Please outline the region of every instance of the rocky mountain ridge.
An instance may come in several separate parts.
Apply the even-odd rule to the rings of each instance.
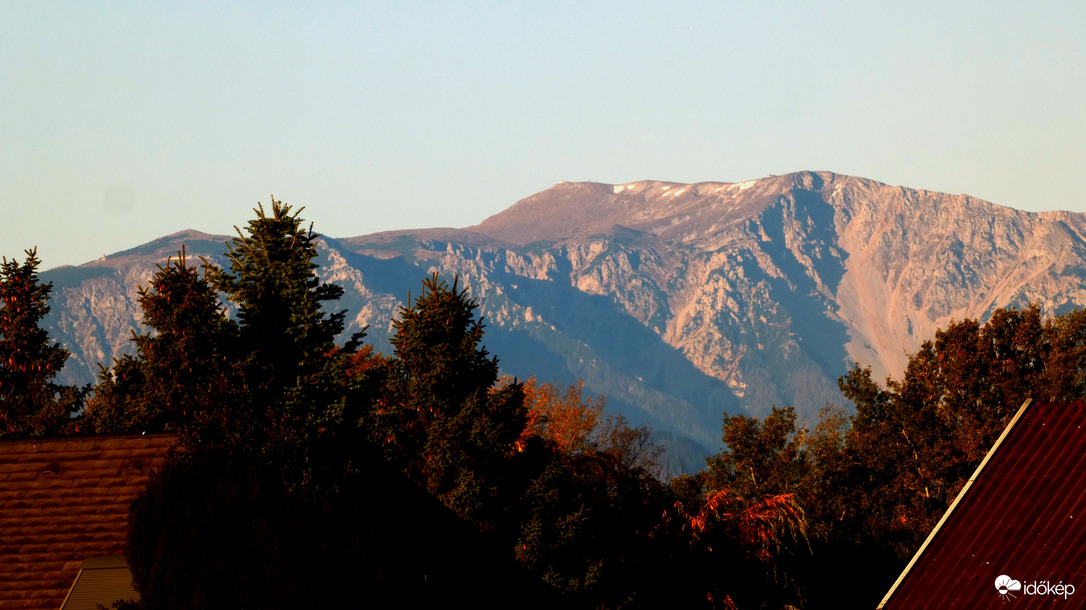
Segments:
[[[872,367],[877,376],[902,374],[908,355],[952,319],[984,317],[996,307],[1037,301],[1050,313],[1086,304],[1086,216],[1069,212],[1025,213],[964,196],[909,189],[827,172],[803,172],[743,182],[682,184],[648,181],[625,184],[562,183],[526,199],[470,228],[395,231],[322,242],[321,275],[344,286],[351,331],[369,325],[368,341],[385,350],[396,310],[429,272],[460,276],[480,302],[487,324],[487,344],[508,374],[571,382],[580,377],[592,393],[607,393],[609,406],[676,439],[689,439],[708,449],[718,445],[721,411],[763,414],[773,405],[793,404],[810,421],[827,402],[842,404],[835,381],[855,361]],[[184,242],[190,254],[221,263],[224,238],[189,231],[84,265],[45,272],[42,278],[55,283],[50,332],[76,354],[66,374],[87,381],[97,366],[130,349],[128,338],[138,319],[135,290]]]

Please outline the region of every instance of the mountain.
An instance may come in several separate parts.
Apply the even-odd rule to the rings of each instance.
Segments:
[[[826,403],[845,404],[835,382],[855,361],[872,368],[877,378],[902,374],[909,354],[954,318],[985,317],[997,307],[1038,301],[1046,312],[1057,313],[1086,303],[1086,215],[1067,212],[1026,213],[964,196],[916,190],[825,172],[803,172],[736,183],[683,184],[649,181],[624,184],[562,183],[525,199],[473,227],[408,230],[321,241],[321,275],[344,286],[351,332],[368,325],[368,341],[386,352],[395,311],[432,271],[460,278],[480,302],[487,326],[486,344],[507,374],[569,383],[583,378],[590,393],[606,393],[609,407],[653,428],[674,447],[694,447],[686,456],[716,450],[722,412],[762,415],[775,405],[792,405],[811,423]],[[79,267],[60,268],[41,274],[55,285],[49,332],[75,353],[65,373],[69,380],[90,381],[101,363],[132,349],[128,339],[138,320],[137,289],[183,242],[190,253],[221,264],[225,238],[187,230]]]

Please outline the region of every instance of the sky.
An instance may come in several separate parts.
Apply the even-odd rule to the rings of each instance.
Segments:
[[[36,245],[43,269],[80,264],[186,229],[230,235],[272,197],[305,209],[302,216],[324,235],[347,237],[394,229],[472,225],[559,181],[629,182],[639,180],[732,182],[803,170],[827,170],[909,187],[973,196],[1017,209],[1086,211],[1082,182],[1086,156],[1086,2],[918,2],[561,2],[35,2],[0,0],[0,254],[11,260]]]

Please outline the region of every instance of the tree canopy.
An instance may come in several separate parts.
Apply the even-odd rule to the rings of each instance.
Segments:
[[[238,307],[237,317],[242,342],[246,349],[245,364],[247,375],[267,398],[277,400],[307,378],[318,373],[324,355],[335,347],[335,339],[343,331],[345,312],[325,312],[323,303],[337,301],[344,294],[341,287],[320,280],[316,273],[317,244],[318,234],[304,227],[300,214],[304,207],[292,213],[292,207],[272,198],[270,215],[260,206],[254,210],[256,217],[229,244],[229,269],[212,269],[210,277],[213,285]],[[343,349],[348,353],[355,351],[361,339],[360,333],[349,339]]]
[[[147,333],[132,333],[136,351],[103,370],[83,419],[74,418],[86,390],[52,383],[68,353],[40,328],[51,286],[38,281],[36,252],[28,250],[25,264],[3,259],[0,295],[0,437],[60,433],[76,429],[103,432],[180,431],[181,446],[133,507],[129,560],[146,607],[282,606],[348,604],[382,607],[440,603],[450,596],[483,604],[615,608],[675,606],[717,608],[857,606],[874,604],[927,534],[1024,400],[1080,399],[1086,392],[1086,312],[1077,310],[1044,319],[1038,306],[995,310],[987,322],[953,321],[911,356],[903,378],[878,382],[858,363],[838,380],[854,411],[828,406],[814,425],[799,421],[792,407],[775,407],[764,417],[724,414],[720,450],[697,472],[662,482],[651,431],[606,411],[604,397],[587,397],[584,386],[501,378],[498,359],[487,351],[480,305],[459,279],[431,274],[397,312],[388,356],[361,344],[362,333],[343,339],[345,312],[333,309],[344,290],[319,277],[317,236],[291,207],[273,198],[228,245],[228,266],[190,265],[184,250],[165,262],[138,294]],[[835,584],[843,572],[854,582],[845,593]]]
[[[873,381],[870,370],[857,365],[840,380],[841,391],[856,407],[845,449],[848,479],[870,481],[863,500],[854,505],[857,520],[895,547],[903,558],[918,547],[1027,397],[1046,401],[1075,399],[1084,396],[1083,373],[1086,368],[1086,312],[1077,310],[1043,320],[1037,304],[1023,309],[996,309],[985,325],[969,319],[951,323],[911,357],[902,380]]]
[[[671,481],[678,500],[675,514],[698,542],[714,549],[730,548],[715,573],[746,574],[739,582],[706,577],[715,600],[726,598],[744,607],[773,598],[778,604],[860,606],[875,605],[931,530],[1026,398],[1049,401],[1076,399],[1084,396],[1083,373],[1086,368],[1086,312],[1076,310],[1045,319],[1036,304],[1023,309],[996,309],[985,324],[971,319],[952,322],[911,356],[902,379],[873,380],[871,370],[857,364],[838,380],[842,393],[854,404],[854,413],[827,407],[813,430],[798,424],[792,408],[775,408],[764,418],[725,414],[722,434],[724,450],[707,460],[707,469]],[[750,552],[770,569],[750,571],[750,564],[735,563],[737,557]],[[843,573],[851,575],[849,591],[827,585]],[[722,560],[715,552],[697,564],[699,568]]]

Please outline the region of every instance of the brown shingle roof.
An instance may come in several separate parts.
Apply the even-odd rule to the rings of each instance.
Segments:
[[[1028,403],[1021,408],[980,467],[879,607],[890,609],[1005,607],[1011,610],[1045,607],[1076,608],[1086,605],[1086,400],[1060,403]],[[1067,597],[1028,590],[1047,581],[1049,587],[1059,584],[1074,586],[1074,592]],[[996,579],[1005,575],[1022,586],[1002,597],[996,587]]]
[[[41,609],[55,610],[60,607],[85,557],[125,556],[129,505],[147,483],[150,472],[163,464],[174,435],[78,437],[0,441],[0,608]]]

